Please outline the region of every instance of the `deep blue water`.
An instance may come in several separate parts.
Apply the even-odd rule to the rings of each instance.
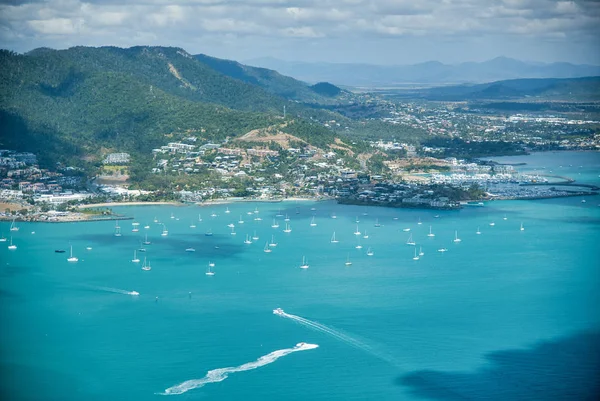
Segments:
[[[444,400],[593,399],[599,392],[597,379],[600,375],[600,210],[598,197],[526,201],[502,201],[456,211],[432,211],[343,206],[330,202],[241,203],[215,206],[150,206],[113,208],[140,221],[140,233],[131,233],[131,221],[121,221],[123,237],[114,237],[114,222],[58,224],[22,223],[14,236],[15,252],[0,243],[0,284],[2,400],[158,400],[169,387],[174,399],[241,400]],[[545,169],[589,183],[600,183],[600,153],[565,152],[497,159],[506,162],[528,161],[524,170]],[[131,259],[146,232],[152,244],[144,246],[153,270],[143,272]],[[292,232],[285,235],[283,217],[277,230],[270,227],[279,209],[289,215]],[[414,247],[405,244],[410,233],[425,254],[415,262]],[[271,313],[277,307],[307,320],[303,323]],[[298,342],[318,344],[317,348],[290,353]],[[269,255],[262,250],[273,233],[278,244]],[[166,224],[170,234],[161,237],[161,226],[152,222],[156,217]],[[70,243],[79,262],[66,262]],[[368,231],[369,239],[354,235],[357,217],[360,232]],[[242,242],[256,231],[260,239],[249,245]],[[205,276],[209,260],[215,263],[214,276]],[[0,223],[0,231],[9,236],[8,223]],[[206,381],[207,371],[229,367],[233,370],[212,372]],[[304,255],[311,268],[299,269]],[[234,223],[237,236],[230,235],[229,223]],[[340,243],[329,242],[334,230]],[[57,248],[67,249],[67,254],[53,253]],[[454,243],[455,230],[463,241]],[[427,237],[430,225],[436,237]],[[308,224],[314,215],[317,227]],[[365,255],[370,246],[375,255]],[[240,213],[246,223],[238,224]],[[213,237],[203,235],[211,228]]]

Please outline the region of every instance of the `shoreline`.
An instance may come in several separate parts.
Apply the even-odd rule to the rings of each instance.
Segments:
[[[182,203],[173,201],[169,202],[160,201],[154,202],[145,202],[140,201],[136,202],[110,202],[102,203],[88,204],[76,205],[77,209],[96,208],[116,206],[137,206],[158,205],[168,205],[177,206],[182,205]]]

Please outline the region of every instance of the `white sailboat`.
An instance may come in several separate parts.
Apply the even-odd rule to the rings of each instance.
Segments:
[[[369,234],[368,236],[366,229],[363,236],[364,239],[368,239],[369,238]]]
[[[376,218],[376,223],[375,221],[374,227],[379,227],[382,225],[378,222],[378,218]]]
[[[257,221],[262,221],[262,218],[260,217],[255,217],[254,220]]]
[[[74,256],[73,257],[73,253],[72,244],[70,247],[70,257],[66,260],[69,262],[78,262],[78,258]]]
[[[356,216],[355,223],[357,223],[357,225],[360,221],[358,217],[359,216]]]
[[[121,229],[119,225],[118,226],[118,222],[117,220],[115,227],[115,229],[114,236],[119,237],[123,234],[121,234]]]
[[[433,237],[436,235],[432,233],[432,226],[430,226],[430,229],[428,234],[426,235],[429,237]]]
[[[196,228],[196,225],[194,221],[191,221],[190,226],[190,228]]]
[[[311,220],[310,226],[312,227],[317,226],[316,222],[315,221],[315,217],[313,216]]]
[[[149,235],[145,234],[145,240],[143,242],[144,245],[148,245],[152,243],[148,240],[148,236]]]
[[[282,231],[285,233],[290,233],[292,230],[289,224],[290,223],[286,223],[286,228]]]
[[[301,269],[307,269],[309,268],[309,264],[306,261],[305,257],[303,256],[302,264],[300,266]]]
[[[230,209],[229,211],[228,207],[226,207],[225,213],[228,214],[230,213]]]
[[[337,219],[337,217],[335,213],[334,212],[331,216],[332,219]]]
[[[235,228],[233,227],[232,226],[230,235],[236,235]]]
[[[189,247],[184,250],[187,252],[195,252],[195,248],[191,247]]]
[[[138,229],[139,223],[137,222],[132,222],[132,227],[133,225],[132,232],[139,232],[139,227]]]
[[[273,251],[269,248],[269,245],[268,240],[265,244],[264,251],[265,253],[269,253]]]
[[[147,271],[151,270],[151,267],[149,261],[148,264],[145,256],[144,260],[143,265],[141,269],[145,271]]]
[[[408,228],[404,228],[403,230],[404,232],[408,232],[412,229]]]
[[[476,234],[479,235],[481,234],[480,228],[478,226],[477,229]]]
[[[291,220],[290,219],[288,215],[286,213],[284,220],[285,221],[287,222]]]
[[[155,215],[155,217],[153,221],[154,223],[158,223],[159,221]]]
[[[198,222],[202,222],[203,221],[201,215],[202,214],[198,214]]]
[[[360,240],[358,240],[358,244],[354,247],[357,249],[362,249],[362,245],[360,244]]]
[[[134,256],[132,260],[130,261],[134,263],[139,263],[140,261],[140,260],[137,256],[137,252],[138,251],[134,250]]]
[[[161,233],[161,236],[167,236],[168,234],[168,230],[167,230],[165,225],[163,223],[163,229]]]
[[[340,242],[336,239],[335,232],[336,231],[334,231],[330,242],[332,243],[336,243]]]
[[[420,246],[418,255],[421,256],[425,255],[424,254],[423,250],[422,252],[422,247]]]
[[[244,220],[242,219],[242,215],[240,215],[239,219],[238,224],[244,224]]]
[[[507,218],[506,215],[504,215],[503,220],[505,220],[506,222]]]
[[[458,237],[457,232],[456,230],[455,232],[455,237],[453,241],[454,242],[456,243],[461,242],[461,239]]]
[[[251,244],[252,242],[252,241],[249,236],[250,235],[246,234],[246,239],[244,241],[245,244]]]
[[[347,259],[345,263],[345,266],[349,266],[353,264],[352,263],[350,260],[349,255],[348,253]]]
[[[442,248],[438,249],[438,252],[442,252],[442,253],[447,251],[447,249],[445,248]]]
[[[355,229],[354,235],[360,235],[361,233],[359,230],[358,223],[356,226],[356,231]]]
[[[279,228],[279,223],[274,219],[272,224],[271,227],[274,228]]]
[[[524,231],[525,229],[522,222],[521,221],[520,230],[520,231]]]
[[[210,276],[214,276],[215,273],[210,269],[213,267],[214,267],[214,263],[210,262],[209,262],[207,271],[206,271],[205,275]]]
[[[281,208],[278,209],[278,214],[277,212],[276,217],[283,217],[283,214],[281,212]]]
[[[258,214],[259,212],[258,208],[256,207],[255,206],[254,214]]]
[[[255,229],[252,239],[252,240],[256,240],[255,241],[259,239],[259,236],[257,234]]]
[[[421,219],[419,218],[417,223],[418,225],[422,225]]]
[[[0,242],[6,242],[7,240],[7,239],[2,233],[2,237],[0,237]]]
[[[13,218],[13,220],[10,227],[10,231],[19,231],[19,227],[17,227],[16,222],[16,218]]]
[[[406,244],[409,245],[413,246],[417,244],[416,243],[413,239],[412,232],[409,236],[408,240],[407,240]]]
[[[13,239],[11,235],[10,239],[10,243],[8,247],[9,250],[16,250],[17,248],[17,246],[13,244]]]
[[[369,247],[366,253],[367,256],[373,256],[374,254],[374,253],[371,248],[372,247]]]
[[[217,217],[217,214],[213,211],[210,216],[214,218],[215,217]]]
[[[416,249],[415,247],[413,260],[419,260],[419,255],[418,257]]]
[[[270,247],[276,247],[277,245],[277,244],[274,239],[274,235],[273,234],[271,241],[268,245]]]
[[[144,229],[147,229],[145,230],[150,229],[150,225],[148,224],[147,223],[144,227]]]

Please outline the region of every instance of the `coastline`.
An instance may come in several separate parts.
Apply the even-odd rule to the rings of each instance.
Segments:
[[[95,208],[117,206],[135,206],[158,205],[168,205],[177,206],[183,204],[179,202],[162,202],[112,202],[89,204],[77,205],[76,207],[79,209]]]

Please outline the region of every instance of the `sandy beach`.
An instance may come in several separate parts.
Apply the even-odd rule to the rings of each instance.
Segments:
[[[134,206],[157,205],[163,205],[180,206],[185,204],[178,202],[111,202],[109,203],[101,203],[81,205],[77,205],[77,208],[81,209],[92,208],[108,207],[121,206]]]

